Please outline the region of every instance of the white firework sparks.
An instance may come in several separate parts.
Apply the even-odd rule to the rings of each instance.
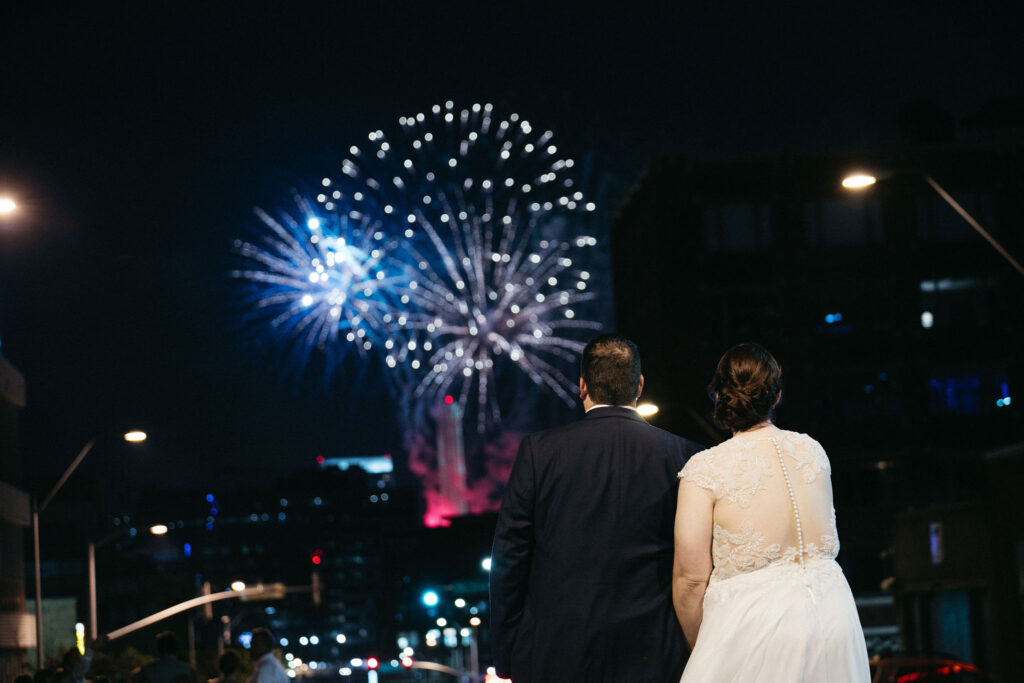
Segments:
[[[499,121],[488,104],[459,110],[449,101],[427,112],[399,118],[399,131],[391,140],[380,129],[369,133],[367,148],[351,147],[337,179],[324,178],[325,191],[316,198],[324,209],[362,225],[371,250],[388,256],[376,266],[391,273],[387,292],[397,299],[393,308],[372,319],[383,339],[384,359],[415,399],[433,401],[443,394],[454,393],[464,405],[476,394],[478,429],[501,418],[494,384],[506,369],[517,368],[537,384],[546,386],[571,405],[573,381],[564,373],[585,345],[579,335],[601,328],[598,323],[577,317],[576,306],[591,299],[589,273],[574,263],[580,251],[597,243],[583,230],[595,207],[577,186],[573,159],[560,155],[549,131],[537,131],[515,113]],[[357,307],[360,319],[369,317]]]

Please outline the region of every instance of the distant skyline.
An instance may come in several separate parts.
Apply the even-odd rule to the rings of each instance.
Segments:
[[[327,2],[269,6],[180,5],[165,14],[141,5],[11,6],[0,12],[0,43],[8,73],[0,116],[0,192],[11,192],[23,207],[22,215],[0,227],[0,351],[26,375],[28,405],[22,414],[21,449],[27,477],[59,474],[86,440],[139,425],[152,435],[139,479],[204,485],[226,466],[260,479],[314,457],[382,453],[400,449],[401,437],[370,377],[359,395],[316,396],[316,387],[286,388],[247,349],[228,279],[231,243],[255,223],[252,207],[277,208],[289,202],[291,187],[336,171],[345,150],[373,128],[442,101],[486,102],[543,123],[577,159],[589,155],[614,181],[606,221],[652,157],[676,152],[717,157],[878,146],[898,140],[897,117],[906,104],[925,100],[960,123],[993,102],[1023,97],[1024,46],[1018,38],[1020,9],[1012,3],[942,12],[923,4],[919,11],[883,3],[828,8],[775,6],[742,13],[720,9],[647,10],[637,5],[589,6],[582,11],[554,6],[499,8],[469,2],[349,7]]]

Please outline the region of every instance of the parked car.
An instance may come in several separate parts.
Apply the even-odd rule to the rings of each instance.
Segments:
[[[873,657],[870,662],[872,683],[992,683],[990,679],[976,666],[948,655],[895,655],[883,657]]]

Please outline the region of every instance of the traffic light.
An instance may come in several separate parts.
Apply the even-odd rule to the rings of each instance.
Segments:
[[[373,670],[378,668],[379,664],[379,660],[375,657],[370,657],[366,659],[366,665],[368,669]]]
[[[315,565],[320,565],[323,559],[323,549],[315,549],[311,554],[311,562]]]

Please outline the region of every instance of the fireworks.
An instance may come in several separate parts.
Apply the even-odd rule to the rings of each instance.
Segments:
[[[336,177],[324,178],[315,203],[300,203],[305,224],[288,219],[286,226],[261,215],[273,235],[261,246],[244,243],[237,250],[255,266],[235,274],[261,286],[256,305],[268,311],[272,325],[286,331],[303,346],[354,345],[359,351],[379,354],[406,400],[433,405],[443,395],[456,395],[462,405],[476,404],[476,424],[481,430],[501,418],[495,384],[509,373],[520,373],[572,404],[574,381],[564,374],[599,324],[585,319],[592,275],[585,269],[586,249],[597,243],[586,231],[595,209],[578,185],[574,160],[560,153],[550,131],[539,131],[515,114],[499,120],[488,103],[459,110],[449,101],[424,113],[400,117],[393,133],[370,131],[366,145],[351,147]]]
[[[235,250],[246,262],[247,268],[233,271],[232,275],[250,283],[247,297],[252,317],[269,324],[278,336],[289,341],[305,360],[314,349],[321,349],[333,358],[351,346],[364,353],[372,349],[384,317],[394,306],[388,294],[396,284],[381,267],[382,253],[371,244],[365,233],[365,226],[331,214],[320,217],[309,202],[298,195],[295,200],[302,220],[283,213],[279,221],[258,208],[255,212],[268,231],[258,243],[236,241]]]

